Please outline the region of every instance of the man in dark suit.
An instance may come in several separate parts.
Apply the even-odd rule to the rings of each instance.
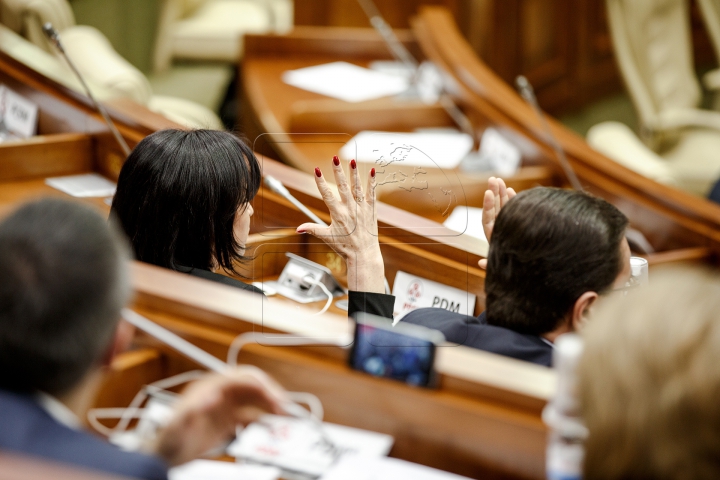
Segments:
[[[173,418],[144,453],[125,452],[82,430],[79,418],[91,404],[99,387],[104,368],[129,345],[133,333],[131,325],[119,321],[120,312],[130,297],[129,270],[129,249],[118,229],[89,208],[76,203],[57,200],[41,200],[24,206],[0,224],[0,449],[38,456],[110,473],[145,479],[165,479],[168,468],[195,458],[231,437],[236,425],[249,423],[262,411],[280,413],[286,397],[282,389],[260,371],[251,367],[240,368],[226,375],[209,375],[189,387],[176,406]]]
[[[577,330],[583,322],[590,308],[600,295],[614,288],[623,287],[630,278],[630,251],[625,235],[628,222],[626,217],[608,202],[581,192],[553,188],[539,187],[516,194],[500,179],[491,178],[484,200],[483,226],[490,245],[488,259],[480,262],[480,267],[488,269],[485,282],[486,311],[476,318],[437,308],[423,308],[408,313],[402,321],[440,330],[448,341],[547,366],[551,365],[553,342],[560,334]],[[350,292],[350,313],[362,311],[392,318],[395,297],[378,293]]]

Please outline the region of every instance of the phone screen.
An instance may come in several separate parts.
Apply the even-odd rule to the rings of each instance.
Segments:
[[[432,382],[433,363],[436,345],[432,340],[409,334],[387,328],[357,322],[355,340],[350,360],[351,367],[375,376],[395,379],[412,385],[429,386]]]

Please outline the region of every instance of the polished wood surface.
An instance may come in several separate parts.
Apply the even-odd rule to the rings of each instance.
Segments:
[[[312,392],[323,401],[327,421],[388,433],[397,439],[390,455],[478,478],[543,478],[545,428],[540,419],[540,410],[552,391],[555,376],[548,369],[458,346],[441,347],[438,352],[437,369],[441,375],[439,388],[435,390],[408,387],[399,383],[374,378],[350,370],[346,364],[347,349],[331,346],[285,347],[263,346],[262,338],[258,344],[247,345],[241,352],[240,361],[260,366],[289,389]],[[198,279],[143,264],[136,264],[133,271],[134,283],[138,293],[135,308],[150,318],[179,333],[220,358],[224,358],[228,347],[237,334],[254,331],[270,338],[280,332],[315,338],[346,338],[353,326],[346,317],[329,314],[319,317],[310,316],[311,310],[260,298],[229,287],[213,285]],[[192,368],[190,363],[178,362],[167,374]],[[146,338],[147,344],[164,351],[164,347]]]
[[[565,152],[572,167],[587,190],[612,202],[630,218],[632,226],[643,232],[657,252],[692,247],[708,247],[717,252],[720,229],[720,206],[677,189],[654,182],[612,161],[589,147],[585,141],[553,119],[549,117],[551,131]],[[457,101],[469,110],[483,112],[487,126],[510,130],[515,134],[534,142],[544,159],[559,170],[559,162],[546,141],[547,137],[536,114],[528,104],[477,57],[459,32],[450,15],[441,8],[425,8],[414,24],[414,29],[427,55],[456,80],[458,87]]]
[[[534,86],[541,106],[554,115],[573,112],[609,94],[619,94],[624,90],[615,59],[606,16],[605,0],[374,0],[382,15],[392,27],[401,29],[408,28],[412,19],[424,5],[445,6],[451,13],[464,36],[477,54],[506,82],[512,83],[518,75],[525,75]],[[297,0],[295,4],[295,26],[366,27],[371,26],[356,0]],[[716,66],[717,62],[696,2],[691,3],[692,37],[696,64],[700,70]]]
[[[553,389],[556,376],[548,369],[458,346],[443,346],[436,360],[441,382],[438,390],[419,389],[353,372],[346,364],[347,349],[333,346],[271,347],[260,344],[246,345],[239,360],[265,368],[289,389],[314,393],[322,399],[328,421],[390,433],[397,439],[391,455],[478,478],[542,478],[546,430],[539,415]],[[223,359],[234,336],[244,332],[342,337],[345,341],[354,326],[336,306],[320,318],[312,316],[325,302],[300,307],[284,298],[262,299],[239,290],[137,262],[133,265],[134,308]],[[0,218],[24,201],[48,195],[70,198],[43,183],[47,176],[97,171],[115,179],[122,163],[118,149],[84,98],[19,65],[0,53],[0,78],[37,101],[41,110],[41,137],[0,147],[13,155],[6,160],[12,167],[0,182]],[[382,203],[377,206],[381,240],[390,282],[398,269],[433,278],[460,288],[481,292],[485,273],[475,265],[486,253],[487,245],[455,234],[435,222]],[[248,274],[258,279],[276,278],[285,263],[284,252],[296,252],[331,267],[342,280],[344,265],[325,245],[308,235],[297,235],[293,229],[304,220],[284,199],[262,188],[253,203],[255,209],[249,246],[257,259],[246,266]],[[117,358],[95,406],[123,407],[144,383],[198,367],[142,334],[137,334],[134,350]],[[301,200],[325,219],[329,217],[311,176],[263,156],[263,170],[280,180]],[[109,106],[125,139],[133,145],[152,130],[153,123],[167,124],[140,106],[125,104]],[[101,199],[76,199],[107,213],[110,207]],[[56,156],[42,148],[43,143],[51,143],[60,155]],[[478,309],[484,304],[481,293]]]
[[[371,53],[377,58],[387,58],[374,50],[379,38],[371,30],[333,29],[299,29],[286,36],[250,36],[248,40],[242,78],[247,92],[245,117],[253,119],[263,142],[258,151],[278,155],[283,161],[307,172],[327,159],[355,132],[353,128],[354,116],[360,117],[364,128],[373,128],[372,119],[379,118],[383,129],[397,118],[396,130],[402,131],[421,126],[408,124],[405,116],[393,113],[400,101],[388,98],[354,104],[325,98],[284,84],[279,77],[285,69],[319,64],[325,61],[341,59],[366,64]],[[478,136],[488,127],[494,127],[508,140],[518,146],[522,153],[522,167],[515,176],[506,179],[517,191],[537,185],[567,186],[568,182],[535,112],[519,95],[477,56],[458,28],[451,13],[439,7],[424,7],[413,23],[414,37],[405,32],[400,32],[406,44],[443,69],[454,85],[453,98],[472,121]],[[550,127],[587,190],[612,202],[628,216],[633,227],[643,233],[655,251],[646,255],[652,264],[673,261],[704,259],[713,263],[717,257],[720,228],[720,207],[705,200],[649,180],[621,166],[590,148],[585,141],[554,120],[549,118]],[[481,207],[487,174],[470,174],[454,171],[445,173],[440,186],[458,193],[458,204]],[[445,220],[427,197],[411,196],[396,189],[379,187],[379,196],[383,201],[436,221]],[[333,118],[345,118],[342,133],[328,134],[331,123],[322,121],[320,112],[328,113]],[[425,120],[433,115],[430,108],[434,108],[437,116],[428,122],[433,125],[447,121],[445,113],[433,106],[414,118]],[[358,55],[338,54],[338,47],[347,41]],[[303,110],[305,123],[291,120],[295,108]],[[357,44],[364,38],[369,46],[365,51]],[[301,137],[307,140],[301,144],[292,143]],[[307,135],[314,129],[324,135]],[[330,139],[329,143],[314,143],[311,138],[318,141]]]

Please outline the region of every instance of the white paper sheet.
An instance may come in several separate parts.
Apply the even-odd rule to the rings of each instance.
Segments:
[[[473,139],[468,135],[457,131],[444,129],[409,133],[402,133],[367,131],[360,132],[341,148],[340,156],[345,160],[355,159],[359,162],[374,163],[381,167],[393,164],[399,164],[409,166],[448,169],[456,168],[473,147]]]
[[[282,79],[287,84],[306,90],[349,102],[360,102],[397,94],[401,93],[409,88],[409,82],[405,77],[372,70],[345,62],[334,62],[332,63],[283,72]]]
[[[487,241],[482,224],[482,209],[474,207],[456,206],[443,224],[450,229],[482,240]]]
[[[86,174],[68,176],[47,178],[45,181],[46,184],[63,192],[75,197],[104,197],[114,195],[116,188],[116,184],[96,173]]]
[[[345,456],[319,480],[396,480],[401,479],[424,480],[467,480],[467,478],[454,474],[393,458],[377,457],[367,457],[360,455]]]
[[[281,470],[275,467],[255,465],[241,465],[236,463],[206,460],[195,460],[171,469],[170,468],[168,475],[169,480],[276,480],[280,478]]]
[[[333,454],[321,440],[321,435],[316,426],[310,421],[288,417],[269,415],[265,415],[259,421],[248,426],[242,433],[239,438],[228,447],[227,454],[253,462],[277,466],[284,470],[318,476],[325,472],[335,461]],[[393,438],[387,435],[323,422],[323,430],[327,436],[340,451],[341,455],[359,453],[370,456],[382,456],[388,454],[393,443]]]

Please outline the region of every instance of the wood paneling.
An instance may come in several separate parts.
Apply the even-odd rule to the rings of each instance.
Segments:
[[[294,13],[295,25],[334,26],[359,27],[366,27],[370,26],[369,20],[357,0],[294,0]],[[417,13],[419,7],[425,5],[442,5],[449,9],[455,14],[456,18],[460,18],[460,7],[462,0],[373,0],[384,19],[394,28],[408,28],[410,18]]]
[[[608,94],[622,91],[623,87],[615,62],[607,22],[605,0],[490,0],[384,1],[374,0],[387,20],[394,28],[406,28],[410,19],[421,5],[440,4],[448,7],[469,42],[480,56],[502,79],[511,84],[518,75],[525,75],[534,86],[541,106],[550,113],[557,114],[575,110]],[[297,0],[296,5],[296,25],[365,26],[369,25],[356,0]],[[695,0],[692,0],[692,24],[696,61],[699,66],[715,65],[716,61]]]

